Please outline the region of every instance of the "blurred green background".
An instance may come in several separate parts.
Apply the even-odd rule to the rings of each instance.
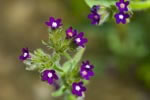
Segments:
[[[28,47],[32,51],[38,48],[43,48],[44,50],[48,50],[41,44],[41,40],[47,40],[48,36],[47,28],[44,22],[48,20],[49,16],[53,16],[57,18],[62,18],[63,22],[65,28],[72,26],[80,31],[85,32],[89,40],[86,51],[84,55],[84,60],[89,59],[95,66],[96,76],[91,80],[86,93],[86,100],[150,100],[150,38],[150,9],[135,12],[131,19],[131,23],[127,25],[116,25],[114,20],[107,22],[101,26],[92,26],[87,18],[87,16],[90,11],[90,9],[83,0],[0,0],[0,66],[0,100],[55,100],[51,95],[53,88],[40,80],[40,75],[36,72],[30,72],[25,70],[25,65],[18,60],[18,55],[19,56],[21,52],[21,48]],[[61,97],[60,100],[64,100]]]

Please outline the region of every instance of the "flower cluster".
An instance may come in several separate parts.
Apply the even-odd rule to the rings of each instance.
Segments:
[[[69,27],[66,31],[66,38],[69,39],[73,39],[74,42],[77,46],[84,47],[84,44],[88,42],[88,39],[87,39],[83,37],[84,35],[84,33],[82,32],[78,33],[76,29],[75,31],[72,27]]]
[[[100,15],[98,12],[100,10],[100,6],[96,5],[95,5],[91,8],[91,12],[88,16],[88,17],[91,21],[91,25],[92,24],[96,25],[99,24],[101,16]]]
[[[77,56],[82,57],[82,54],[77,52],[77,53],[74,58],[70,57],[69,60],[65,62],[68,63],[68,61],[70,65],[65,65],[65,63],[61,66],[60,62],[59,64],[60,58],[59,57],[63,55],[63,54],[69,56],[68,52],[67,51],[71,46],[69,45],[75,45],[75,47],[83,47],[79,49],[84,49],[85,45],[88,41],[88,39],[84,37],[84,33],[83,32],[79,32],[71,27],[62,32],[62,30],[61,25],[62,27],[61,19],[56,19],[52,17],[49,18],[49,21],[45,22],[45,24],[52,30],[49,32],[53,33],[48,35],[50,35],[49,38],[50,41],[47,43],[43,42],[46,46],[47,44],[49,48],[51,45],[54,51],[54,54],[50,55],[50,56],[42,51],[43,50],[38,50],[33,53],[29,53],[29,52],[28,48],[24,48],[23,47],[21,56],[19,56],[19,59],[29,66],[39,69],[41,74],[41,80],[46,82],[51,85],[54,85],[57,89],[59,92],[64,85],[67,92],[69,90],[72,95],[80,96],[84,96],[83,95],[86,90],[85,86],[84,85],[84,81],[82,80],[89,80],[94,74],[93,70],[94,66],[89,63],[91,62],[87,61],[83,61],[81,65],[78,68],[76,64],[80,61],[74,63],[74,61],[72,60],[81,59],[76,57]],[[92,8],[93,13],[97,11],[100,8],[97,6]],[[60,34],[59,32],[66,33],[65,36],[64,34]],[[71,69],[67,67],[71,67],[72,66],[76,66],[71,68],[72,70]],[[51,44],[48,43],[50,42]],[[69,74],[74,74],[72,75]],[[60,45],[60,49],[59,47]]]
[[[126,22],[127,18],[129,18],[130,17],[128,13],[127,14],[128,10],[129,1],[120,0],[119,2],[116,2],[116,5],[119,11],[119,13],[116,13],[115,16],[116,22],[117,24],[121,23],[126,24],[127,20]]]
[[[91,76],[94,76],[94,72],[91,70],[95,67],[92,65],[91,66],[89,61],[84,61],[86,62],[83,61],[81,66],[80,69],[80,75],[83,79],[88,80],[89,80]],[[86,89],[83,85],[83,82],[81,81],[77,83],[75,81],[72,85],[72,93],[78,96],[82,96],[84,91],[86,91]]]
[[[75,31],[72,27],[69,27],[66,31],[66,38],[68,39],[72,39],[72,37],[74,42],[77,46],[84,47],[84,44],[88,42],[88,40],[82,36],[84,36],[84,33],[82,32],[78,33],[76,29]],[[51,16],[48,22],[45,22],[45,24],[53,30],[57,29],[58,28],[62,25],[61,23],[61,19],[56,19],[56,20],[52,17]]]
[[[81,77],[82,77],[87,80],[89,80],[91,76],[94,76],[94,72],[91,70],[95,67],[92,65],[90,65],[89,61],[85,61],[87,62],[82,62],[81,68],[80,69],[80,73]]]

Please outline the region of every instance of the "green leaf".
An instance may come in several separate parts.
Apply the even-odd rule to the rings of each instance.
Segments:
[[[64,85],[62,86],[61,87],[61,88],[55,92],[51,93],[53,94],[51,95],[55,97],[62,96],[66,89]]]
[[[34,64],[30,61],[32,60],[26,60],[23,62],[26,66],[27,65],[25,69],[29,71],[37,70],[39,67],[37,64]]]
[[[66,96],[65,100],[77,100],[77,99],[74,95],[70,94],[67,96]]]
[[[107,7],[110,7],[111,5],[115,5],[116,0],[85,0],[85,1],[87,4],[88,5],[91,7],[94,5],[99,5]]]
[[[43,40],[42,41],[41,40],[42,44],[47,46],[49,44],[47,43]]]
[[[119,0],[85,0],[85,1],[89,7],[92,7],[94,5],[98,5],[102,6],[109,7],[112,5],[115,5],[115,2]],[[143,10],[149,8],[150,8],[150,1],[149,0],[145,1],[141,1],[137,0],[138,1],[130,1],[130,8],[133,10]]]
[[[38,50],[35,50],[33,55],[31,55],[32,57],[31,58],[32,62],[37,63],[50,63],[51,56],[46,53],[41,49],[36,49]]]
[[[111,12],[105,9],[101,9],[99,12],[100,16],[101,14],[101,18],[99,24],[99,25],[103,24],[106,20],[108,20],[110,13]]]
[[[143,10],[149,8],[150,8],[150,1],[148,0],[146,1],[132,1],[130,4],[130,8],[133,10]]]
[[[52,67],[56,70],[60,72],[63,72],[63,69],[62,68],[55,65]]]
[[[85,48],[80,48],[73,58],[64,63],[63,66],[64,71],[67,72],[71,69],[75,69],[73,68],[77,65],[81,58],[85,50]]]

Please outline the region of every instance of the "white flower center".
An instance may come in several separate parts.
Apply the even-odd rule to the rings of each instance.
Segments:
[[[29,54],[25,52],[23,55],[25,57]]]
[[[88,65],[84,66],[89,69],[91,67]]]
[[[78,37],[76,40],[77,43],[80,43],[81,41],[80,37],[79,39]]]
[[[86,73],[88,72],[84,71],[82,73],[84,76],[88,74]]]
[[[93,17],[96,19],[98,19],[98,16],[96,15]]]
[[[80,91],[81,87],[80,89],[80,86],[76,86],[75,89],[75,90]]]
[[[125,17],[122,15],[123,14],[119,15],[119,19],[123,19]]]
[[[55,22],[53,22],[52,25],[52,27],[57,27],[57,23]]]
[[[73,36],[72,32],[69,32],[68,34],[69,36]]]
[[[49,79],[50,78],[53,76],[51,72],[49,72],[48,75]]]
[[[125,4],[123,3],[121,3],[120,6],[121,8],[125,8]]]

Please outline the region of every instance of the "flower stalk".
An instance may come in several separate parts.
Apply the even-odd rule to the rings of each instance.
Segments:
[[[45,22],[45,23],[48,27],[49,34],[48,38],[49,38],[47,42],[43,41],[42,42],[45,46],[52,50],[52,52],[50,53],[45,53],[42,49],[38,49],[31,53],[28,48],[24,48],[23,47],[21,56],[18,58],[27,66],[25,70],[33,71],[31,70],[36,70],[40,73],[41,79],[42,81],[46,82],[50,85],[54,86],[56,90],[52,93],[52,96],[58,97],[63,95],[66,100],[83,100],[84,98],[84,93],[86,90],[84,80],[89,80],[89,77],[93,76],[94,72],[91,70],[85,69],[83,68],[83,64],[79,66],[79,63],[84,53],[85,49],[85,45],[88,41],[88,39],[84,37],[84,33],[83,32],[79,32],[71,27],[67,28],[69,29],[64,30],[62,26],[61,19],[56,19],[50,16],[49,21]],[[66,61],[63,61],[65,63],[62,63],[62,59],[64,56],[66,59]],[[84,66],[91,66],[88,61],[88,63],[84,64]],[[70,55],[70,52],[77,52],[74,54]],[[82,75],[82,73],[83,69],[87,71],[83,73]],[[93,64],[91,68],[94,68]],[[92,71],[92,76],[91,74]]]

